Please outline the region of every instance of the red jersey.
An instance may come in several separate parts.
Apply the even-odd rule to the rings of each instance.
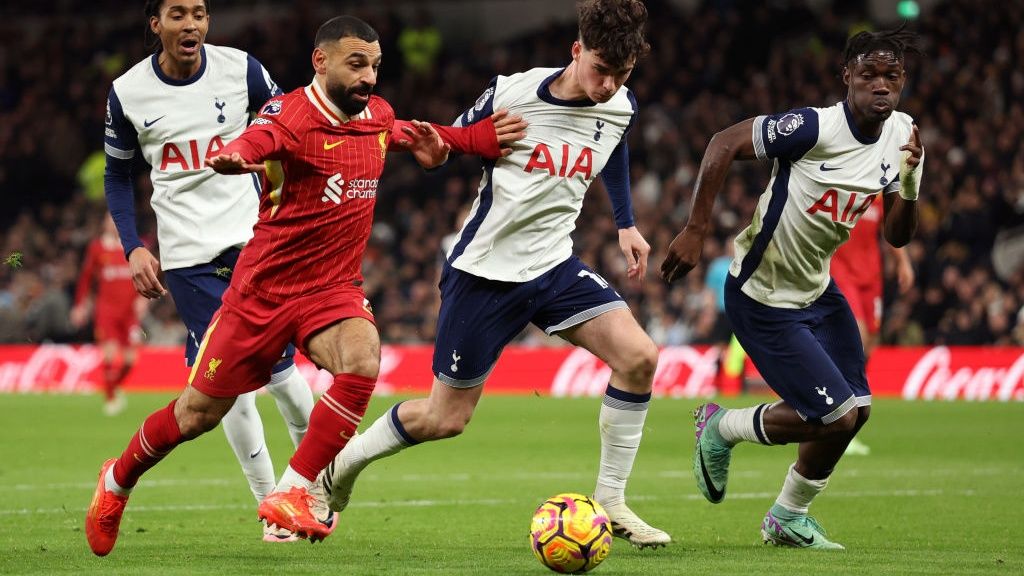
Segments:
[[[388,148],[393,146],[392,133],[408,122],[395,120],[393,108],[380,97],[372,96],[363,112],[350,118],[335,106],[316,81],[307,86],[266,102],[251,126],[219,153],[228,155],[237,152],[249,162],[265,162],[266,170],[263,180],[264,193],[253,237],[242,251],[232,277],[232,288],[243,294],[252,293],[275,302],[331,287],[362,282],[361,262],[370,234],[378,186]],[[493,123],[480,122],[470,128],[435,127],[442,139],[458,152],[474,153],[492,159],[501,155]]]
[[[361,261],[370,233],[378,185],[394,121],[394,112],[386,100],[373,96],[361,114],[348,118],[332,104],[315,81],[311,85],[267,102],[254,122],[242,135],[223,150],[224,155],[239,152],[249,161],[265,161],[264,192],[253,237],[241,253],[233,275],[233,288],[244,294],[253,293],[276,302],[325,288],[361,281]]]
[[[875,283],[882,285],[881,257],[879,240],[883,214],[882,201],[872,203],[862,215],[852,230],[848,241],[840,246],[831,259],[830,274],[835,278],[851,282],[858,286],[866,286]]]
[[[90,294],[94,281],[97,285],[94,307],[96,317],[134,315],[134,304],[136,293],[131,277],[131,271],[119,241],[115,240],[106,242],[100,237],[90,242],[87,248],[75,295],[75,305],[79,305]]]

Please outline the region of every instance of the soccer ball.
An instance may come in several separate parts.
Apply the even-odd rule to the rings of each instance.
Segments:
[[[531,548],[539,561],[552,570],[562,573],[580,573],[589,571],[601,563],[610,552],[613,537],[609,518],[600,504],[585,496],[573,493],[564,493],[550,498],[538,507],[532,519],[530,538]]]

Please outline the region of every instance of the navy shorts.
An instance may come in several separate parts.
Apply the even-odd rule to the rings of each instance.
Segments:
[[[433,372],[439,380],[453,387],[467,388],[483,384],[504,347],[531,322],[550,335],[585,322],[610,310],[628,307],[620,295],[601,277],[573,256],[536,279],[520,283],[489,280],[456,269],[445,263],[440,283],[442,301],[439,315],[433,361]]]
[[[168,288],[173,298],[179,315],[188,330],[188,334],[185,351],[187,366],[192,366],[196,358],[200,343],[214,314],[221,306],[221,299],[230,282],[231,275],[240,253],[240,249],[232,248],[222,253],[209,263],[180,269],[166,270],[165,275]],[[293,365],[295,349],[290,343],[282,355],[282,359],[273,369],[273,373],[277,373]]]
[[[832,281],[817,300],[804,309],[786,309],[767,306],[742,293],[736,278],[729,274],[726,282],[725,295],[726,311],[737,338],[769,386],[806,420],[829,424],[835,421],[855,407],[870,405],[871,395],[865,372],[866,360],[856,321],[845,298]]]

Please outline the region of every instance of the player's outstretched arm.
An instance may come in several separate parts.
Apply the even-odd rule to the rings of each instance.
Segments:
[[[901,161],[899,194],[885,194],[885,216],[883,232],[888,243],[895,247],[905,246],[916,232],[918,221],[917,200],[921,175],[923,171],[924,148],[920,138],[918,128],[914,125],[907,144],[900,148],[904,153]]]
[[[486,117],[467,127],[445,126],[434,124],[429,125],[451,149],[460,153],[475,155],[492,160],[512,154],[512,144],[524,138],[528,124],[521,116],[511,114],[504,108],[490,116]],[[419,134],[428,135],[420,126],[426,123],[415,121],[395,120],[395,129],[388,149],[411,151],[414,144],[412,137]]]
[[[725,178],[734,159],[754,159],[755,155],[752,132],[755,119],[751,118],[738,123],[716,134],[710,141],[703,157],[694,188],[694,197],[689,218],[682,232],[677,235],[669,246],[667,255],[661,266],[661,274],[664,280],[670,283],[684,276],[698,264],[704,240],[707,233],[714,201],[724,182]]]
[[[205,164],[220,174],[232,175],[259,172],[265,172],[265,166],[261,163],[252,163],[245,160],[240,153],[236,152],[229,154],[221,154],[207,158]]]

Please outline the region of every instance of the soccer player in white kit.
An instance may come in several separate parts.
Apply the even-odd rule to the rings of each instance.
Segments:
[[[241,247],[252,237],[252,228],[258,218],[259,182],[251,175],[221,176],[203,165],[206,156],[213,155],[241,133],[266,100],[282,93],[261,64],[254,57],[236,49],[205,44],[210,16],[208,0],[148,0],[145,6],[149,29],[160,39],[160,49],[114,80],[108,99],[105,126],[106,175],[105,188],[109,208],[118,228],[138,292],[149,299],[166,294],[157,276],[162,266],[179,314],[189,331],[185,362],[191,367],[211,317],[219,307]],[[223,428],[257,501],[261,501],[277,484],[254,393],[241,395],[223,421]],[[293,362],[294,348],[290,346],[272,374],[267,374],[269,391],[275,399],[296,447],[305,433],[313,403],[312,392]],[[131,173],[140,160],[150,165],[153,188],[151,203],[157,218],[161,260],[157,261],[137,236]],[[295,541],[296,537],[286,530],[264,526],[265,542]]]
[[[447,258],[440,284],[442,298],[433,363],[434,379],[430,397],[396,404],[345,447],[330,466],[329,504],[337,512],[347,506],[356,475],[371,462],[422,442],[456,436],[464,430],[481,396],[483,385],[505,345],[530,323],[594,353],[611,367],[612,374],[600,413],[601,460],[594,497],[607,510],[615,534],[640,547],[666,545],[671,536],[645,523],[626,506],[624,491],[640,442],[658,356],[657,347],[640,327],[621,297],[607,282],[573,255],[571,237],[587,189],[600,172],[609,191],[630,278],[638,281],[645,275],[649,246],[634,226],[629,191],[629,162],[625,137],[636,118],[636,101],[624,85],[637,61],[649,49],[642,32],[648,14],[639,0],[588,0],[579,4],[579,39],[572,45],[572,61],[565,69],[541,68],[494,79],[475,105],[458,118],[458,125],[471,125],[503,107],[530,123],[526,138],[514,145],[512,155],[485,164],[479,194]]]
[[[724,500],[732,446],[743,440],[763,445],[799,443],[797,461],[789,469],[780,494],[762,521],[761,534],[766,543],[804,548],[841,548],[808,513],[809,504],[825,487],[845,448],[869,417],[871,397],[865,374],[866,361],[857,324],[847,301],[829,277],[830,258],[865,211],[881,196],[884,206],[884,237],[897,248],[910,241],[918,222],[917,198],[924,151],[911,117],[896,110],[905,81],[904,53],[915,50],[915,35],[903,30],[858,33],[849,40],[843,54],[843,79],[848,88],[847,99],[828,108],[804,108],[745,120],[715,135],[705,153],[695,187],[693,209],[684,230],[673,240],[660,272],[669,283],[683,276],[698,264],[714,200],[734,159],[774,159],[773,175],[759,201],[752,223],[735,239],[735,255],[726,284],[726,312],[741,344],[781,401],[740,409],[727,409],[710,402],[695,411],[696,441],[693,470],[700,491],[713,504]]]

